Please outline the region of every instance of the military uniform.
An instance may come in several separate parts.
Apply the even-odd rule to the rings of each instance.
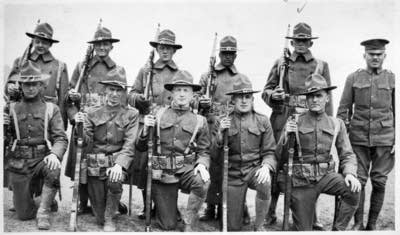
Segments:
[[[184,224],[191,226],[197,218],[197,214],[205,199],[208,189],[209,183],[203,181],[199,174],[194,175],[194,169],[197,165],[201,164],[208,168],[209,164],[209,157],[210,139],[207,122],[204,117],[194,114],[189,106],[181,107],[172,102],[171,106],[160,109],[157,114],[157,126],[154,128],[155,134],[160,141],[160,145],[155,145],[152,164],[153,172],[152,198],[155,204],[156,210],[156,220],[158,224],[162,229],[167,230],[175,229],[177,225],[177,219],[175,211],[177,207],[178,189],[186,193],[190,193],[188,201],[187,210],[184,216]],[[174,85],[192,86],[195,91],[200,89],[200,86],[192,84],[193,79],[189,73],[185,71],[179,71],[174,77],[171,82],[164,85],[166,89],[171,90]],[[140,133],[136,146],[139,151],[147,151],[147,137]],[[194,136],[193,143],[189,140]],[[179,83],[184,79],[186,83]]]
[[[172,78],[178,71],[178,67],[172,59],[166,63],[159,59],[154,64],[152,72],[153,72],[151,91],[151,101],[156,105],[156,109],[170,104],[172,99],[171,92],[165,89],[164,88],[164,84],[171,82]],[[140,133],[143,128],[143,115],[149,113],[150,101],[141,100],[140,96],[143,96],[146,87],[147,77],[149,72],[147,67],[140,68],[140,70],[136,78],[129,95],[129,104],[139,110],[140,114],[140,125],[139,127]],[[145,211],[145,191],[147,175],[145,170],[147,163],[147,152],[136,151],[135,155],[139,157],[135,158],[132,168],[133,184],[142,190],[143,200],[144,206],[143,211]],[[170,30],[167,29],[160,32],[156,41],[150,41],[150,45],[156,49],[158,44],[170,46],[178,50],[183,47],[179,44],[175,44],[175,34]],[[143,214],[138,216],[144,220]]]
[[[352,150],[343,121],[328,116],[325,112],[319,113],[308,111],[299,116],[297,123],[299,138],[299,143],[302,154],[301,156],[296,149],[294,154],[292,184],[291,203],[290,207],[292,212],[295,229],[301,231],[308,230],[312,230],[313,218],[316,201],[320,193],[326,193],[332,195],[340,195],[342,200],[340,204],[338,216],[333,226],[333,230],[345,230],[358,205],[359,199],[359,193],[355,192],[351,192],[350,187],[346,186],[344,176],[350,174],[357,177],[357,164],[356,157]],[[328,87],[324,78],[319,75],[312,75],[307,78],[306,83],[307,92],[302,94],[310,94],[320,90],[329,90],[337,87]],[[278,162],[283,163],[284,170],[287,166],[288,152],[287,138],[284,131],[278,143],[276,156],[280,158]],[[331,150],[333,146],[337,149],[340,173],[335,173],[335,164],[337,164],[333,158]],[[282,189],[285,187],[285,176],[283,170],[280,170],[278,174],[278,181]],[[334,146],[332,144],[336,134],[336,140]]]
[[[312,74],[321,74],[326,80],[329,86],[331,82],[328,63],[314,57],[309,49],[305,54],[299,54],[294,51],[290,56],[288,62],[288,69],[287,76],[284,77],[282,89],[289,95],[291,100],[298,107],[295,112],[300,113],[306,111],[305,96],[295,95],[305,90],[305,81],[308,76]],[[268,76],[267,82],[262,93],[262,98],[267,105],[272,108],[272,113],[270,117],[271,124],[273,128],[275,140],[279,140],[283,128],[289,116],[289,107],[285,106],[283,102],[278,100],[274,100],[271,96],[275,88],[279,85],[280,75],[280,68],[283,64],[283,58],[276,60]],[[319,37],[313,37],[310,26],[304,23],[298,23],[293,30],[293,36],[285,37],[288,39],[316,39]],[[274,186],[273,198],[271,204],[271,209],[268,213],[274,218],[277,200],[279,193],[278,189]],[[326,106],[326,113],[331,116],[333,115],[333,110],[332,97]]]
[[[89,197],[98,223],[101,224],[108,220],[114,219],[122,193],[122,181],[116,182],[111,182],[106,174],[106,170],[116,164],[120,165],[125,172],[130,167],[133,157],[138,128],[138,113],[136,109],[131,108],[120,105],[115,106],[104,105],[90,108],[87,112],[87,118],[84,124],[84,143],[91,145],[86,150],[87,154],[86,156],[88,169],[87,170],[88,180],[87,178]],[[124,74],[113,79],[112,75],[108,80],[99,83],[107,84],[108,81],[114,82],[121,79],[121,84],[125,84],[126,79]],[[116,74],[113,69],[109,74]],[[108,83],[111,85],[118,86],[118,84]],[[122,85],[126,90],[126,85]]]
[[[214,89],[210,92],[212,99],[212,105],[210,109],[204,110],[201,114],[207,117],[208,124],[210,128],[210,133],[214,132],[215,124],[218,118],[222,113],[223,109],[230,100],[230,96],[225,93],[232,91],[234,82],[240,80],[244,75],[238,72],[235,66],[226,67],[220,63],[215,66],[214,85],[211,89]],[[221,195],[222,169],[223,158],[220,151],[213,149],[210,151],[211,161],[210,167],[211,181],[206,201],[210,205],[216,205],[221,203],[222,193]],[[220,52],[230,51],[231,52],[236,52],[237,48],[237,42],[235,38],[231,36],[225,36],[220,43]],[[202,87],[201,94],[205,95],[209,73],[204,73],[201,77],[199,82]],[[210,211],[207,213],[211,213],[213,218],[214,213]],[[210,210],[214,211],[214,208]]]
[[[242,229],[243,206],[245,202],[246,192],[249,187],[257,191],[256,202],[256,219],[254,227],[256,231],[261,229],[266,214],[269,206],[271,193],[271,182],[258,183],[256,173],[261,167],[266,166],[270,171],[274,171],[276,167],[275,150],[275,143],[271,126],[267,117],[252,110],[246,114],[235,110],[228,115],[231,120],[231,125],[228,131],[229,163],[228,170],[228,187],[227,196],[228,230],[233,231],[238,231]],[[241,79],[234,83],[233,88],[227,95],[256,93],[252,90],[250,81],[245,77],[241,77]],[[213,133],[214,138],[220,151],[222,151],[223,142],[222,133],[219,131]],[[216,130],[219,126],[217,121]]]
[[[43,73],[51,75],[49,80],[48,80],[46,88],[43,94],[45,100],[53,103],[57,105],[60,109],[65,129],[67,128],[68,122],[66,110],[64,106],[64,98],[67,92],[68,88],[68,76],[67,67],[65,63],[55,58],[52,53],[48,52],[42,55],[38,54],[35,49],[27,59],[40,68]],[[33,33],[26,33],[29,37],[34,38],[38,37],[42,39],[47,40],[53,43],[57,43],[57,40],[52,39],[53,31],[52,27],[47,23],[43,23],[38,25]],[[14,80],[18,75],[20,71],[20,63],[21,58],[17,58],[14,62],[10,73],[8,78],[8,82],[15,82]]]
[[[379,213],[383,204],[387,176],[394,167],[394,154],[390,153],[393,145],[394,147],[395,135],[395,75],[390,71],[380,68],[374,72],[370,69],[360,69],[348,76],[345,84],[337,114],[339,118],[350,122],[349,131],[349,136],[353,149],[357,156],[358,160],[358,176],[363,187],[366,185],[369,176],[370,176],[373,189],[371,196],[371,203],[368,222],[367,229],[374,230]],[[363,41],[362,45],[366,46],[366,52],[369,50],[380,50],[383,54],[384,46],[389,41],[381,39]],[[360,205],[355,217],[356,224],[363,226],[363,219],[365,191],[362,190]]]
[[[19,219],[26,220],[37,218],[39,229],[49,229],[49,217],[50,207],[60,186],[59,178],[60,176],[60,169],[50,169],[43,160],[48,154],[55,154],[59,160],[61,162],[67,147],[68,141],[64,128],[59,108],[54,104],[44,102],[39,93],[36,97],[29,99],[23,98],[20,102],[12,103],[10,107],[11,117],[11,132],[13,136],[13,145],[7,157],[9,158],[6,168],[10,173],[11,182],[11,186],[13,190],[13,199],[16,212]],[[45,82],[49,77],[41,74],[40,68],[35,66],[32,62],[28,62],[28,65],[21,68],[20,83],[27,82]],[[40,206],[37,210],[33,197],[41,194]],[[43,181],[43,187],[38,189],[37,185],[41,186]]]
[[[88,74],[85,80],[82,81],[79,93],[81,94],[81,102],[74,102],[67,96],[65,100],[65,105],[67,108],[68,117],[71,123],[74,124],[74,116],[81,108],[85,110],[91,107],[97,106],[101,106],[105,104],[105,97],[104,93],[105,87],[100,82],[108,79],[107,74],[111,71],[117,69],[124,73],[125,73],[124,68],[118,65],[108,56],[102,58],[95,54],[92,59],[88,63]],[[76,148],[76,143],[72,140],[69,147],[69,154],[65,169],[65,175],[73,180],[74,180]],[[92,44],[97,42],[108,41],[114,43],[120,40],[113,38],[110,29],[103,27],[101,27],[96,30],[93,40],[88,42]],[[76,87],[81,71],[83,62],[77,64],[73,72],[69,86],[71,90]],[[81,184],[79,188],[81,205],[86,207],[87,203],[88,197],[86,186]],[[85,106],[80,108],[81,103]]]

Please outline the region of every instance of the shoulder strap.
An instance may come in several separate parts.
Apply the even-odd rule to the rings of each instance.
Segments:
[[[157,125],[156,134],[157,141],[156,142],[157,150],[158,154],[161,154],[161,150],[160,137],[160,130],[161,118],[164,113],[168,108],[168,106],[163,106],[165,107],[162,107],[157,111],[156,116]]]
[[[315,74],[317,74],[322,75],[323,73],[324,68],[324,64],[322,60],[318,59],[315,58],[315,59],[317,63],[314,73]]]
[[[189,153],[191,144],[193,143],[198,131],[201,126],[203,126],[203,116],[202,116],[198,114],[196,114],[196,124],[195,128],[188,145],[184,151],[184,153],[185,155]]]
[[[12,118],[13,116],[13,121],[15,130],[16,138],[13,143],[11,150],[12,151],[14,151],[16,147],[17,142],[20,140],[20,134],[18,122],[17,116],[15,110],[15,103],[11,102],[13,103],[10,103],[10,111]]]
[[[51,149],[52,146],[51,143],[48,138],[48,124],[49,120],[51,117],[53,113],[54,107],[52,103],[48,102],[46,102],[46,107],[44,123],[44,138],[46,142],[48,149]]]
[[[330,150],[330,153],[329,153],[332,157],[335,163],[339,163],[339,158],[336,147],[336,141],[338,134],[340,130],[340,123],[338,119],[334,117],[331,117],[332,122],[333,120],[334,126],[334,134]],[[339,164],[336,164],[336,171]]]

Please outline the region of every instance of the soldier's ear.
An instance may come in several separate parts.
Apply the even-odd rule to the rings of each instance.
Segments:
[[[294,41],[292,40],[291,39],[290,44],[293,48],[294,46]]]
[[[313,45],[313,41],[311,39],[309,47],[311,48]]]

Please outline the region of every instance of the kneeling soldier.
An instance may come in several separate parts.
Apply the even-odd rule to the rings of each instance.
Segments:
[[[84,144],[91,146],[87,150],[87,179],[89,196],[97,222],[102,225],[104,224],[104,231],[116,231],[115,219],[122,193],[122,182],[127,176],[126,171],[129,167],[133,158],[134,149],[138,128],[138,110],[124,106],[122,98],[126,96],[126,82],[125,72],[117,67],[117,68],[108,72],[107,79],[99,82],[105,86],[105,105],[92,107],[88,109],[87,116],[81,112],[77,113],[75,120],[77,122],[84,122]]]
[[[40,69],[29,61],[22,67],[18,81],[22,86],[23,97],[21,101],[10,104],[10,112],[11,120],[5,115],[5,123],[11,123],[10,132],[13,137],[12,148],[8,155],[9,160],[7,164],[7,169],[10,173],[11,183],[13,190],[13,199],[16,212],[19,219],[26,220],[37,218],[38,228],[46,230],[50,229],[50,208],[54,200],[57,190],[60,186],[59,178],[60,174],[61,161],[68,144],[68,140],[64,128],[60,110],[55,104],[43,101],[43,93],[46,87],[49,76],[42,73]],[[35,204],[33,195],[37,195],[41,192],[41,196],[39,208]]]
[[[156,209],[156,218],[157,222],[162,229],[168,230],[175,229],[177,225],[176,210],[177,206],[178,188],[186,193],[190,193],[188,198],[187,211],[183,217],[185,225],[185,231],[192,231],[194,222],[197,220],[199,210],[206,197],[207,192],[209,185],[209,173],[207,169],[209,165],[209,152],[210,144],[208,127],[206,119],[202,116],[194,114],[191,110],[190,103],[193,98],[193,94],[201,89],[200,85],[193,84],[193,77],[186,71],[178,71],[174,76],[171,82],[164,85],[164,88],[172,92],[172,101],[171,105],[158,110],[156,117],[152,115],[146,115],[144,119],[145,128],[139,135],[137,145],[137,149],[141,151],[147,151],[147,144],[149,128],[155,126],[155,135],[158,140],[153,152],[152,171],[153,175],[152,196]]]
[[[346,130],[345,124],[341,120],[328,116],[325,111],[326,104],[329,100],[328,91],[337,88],[334,86],[328,86],[326,81],[321,75],[316,74],[308,76],[305,83],[306,91],[299,95],[306,95],[306,102],[308,111],[300,115],[297,122],[293,118],[289,119],[278,143],[276,156],[282,156],[281,163],[284,169],[287,168],[288,148],[287,133],[295,133],[298,137],[297,147],[295,149],[292,167],[293,174],[292,179],[291,203],[290,207],[292,211],[294,224],[296,230],[312,230],[313,218],[316,200],[318,199],[320,193],[324,193],[341,196],[341,200],[337,218],[333,225],[333,230],[345,230],[357,207],[359,200],[359,194],[361,187],[360,183],[357,179],[357,160],[350,143]],[[284,189],[284,181],[285,177],[282,170],[278,173],[278,181],[281,188]],[[335,172],[335,167],[337,160],[339,163],[339,167],[341,174]],[[337,148],[338,159],[334,159],[333,153],[334,148]]]
[[[271,191],[271,182],[270,172],[275,170],[276,164],[276,160],[274,155],[276,147],[272,129],[268,118],[264,115],[255,112],[253,108],[254,99],[253,94],[259,91],[252,91],[252,86],[250,82],[247,78],[242,76],[238,81],[233,84],[233,91],[225,94],[231,95],[231,100],[234,106],[234,110],[227,116],[221,119],[220,123],[215,124],[220,128],[215,128],[218,132],[213,135],[216,145],[222,147],[223,139],[222,131],[228,130],[228,136],[229,158],[227,203],[228,213],[228,230],[234,231],[241,230],[242,226],[242,220],[245,198],[248,187],[257,191],[256,198],[256,217],[254,227],[254,231],[260,231],[270,203]]]

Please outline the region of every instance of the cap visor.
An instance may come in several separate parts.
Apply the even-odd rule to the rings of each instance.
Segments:
[[[39,38],[44,40],[49,41],[53,43],[57,43],[60,41],[53,39],[47,38],[39,35],[26,32],[26,35],[31,38]]]

